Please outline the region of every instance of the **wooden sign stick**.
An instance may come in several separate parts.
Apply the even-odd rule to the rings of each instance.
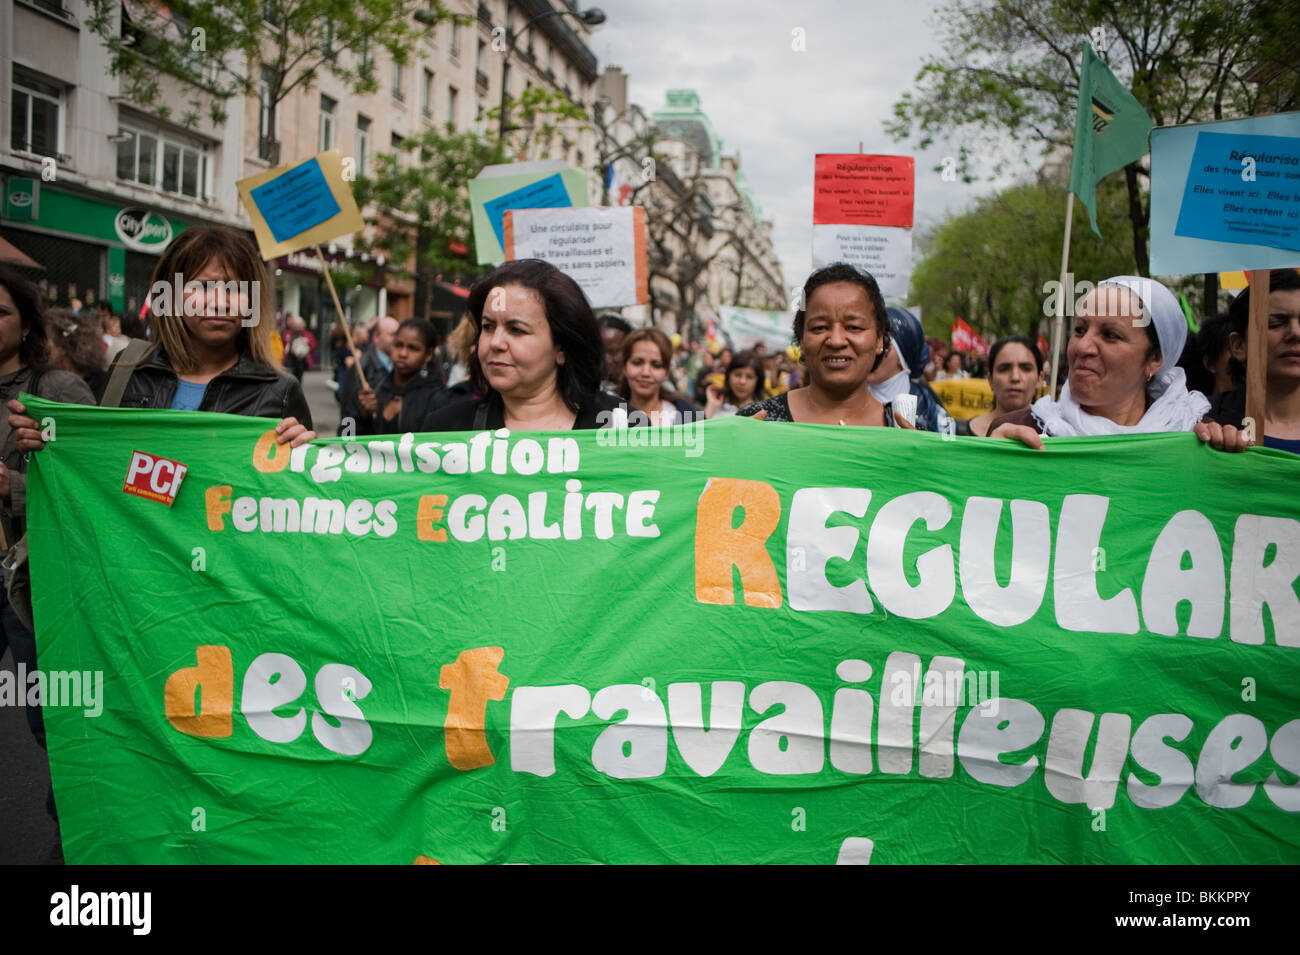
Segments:
[[[346,316],[341,306],[329,269],[328,264],[318,243],[313,247],[321,262],[325,278],[340,321],[343,326],[348,347],[352,354],[362,388],[369,388],[361,363],[361,357],[355,345]]]

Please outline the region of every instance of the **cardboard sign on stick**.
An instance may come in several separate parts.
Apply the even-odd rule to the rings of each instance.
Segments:
[[[559,170],[538,167],[536,163],[516,164],[528,170],[515,175],[501,175],[502,166],[487,166],[480,175],[469,182],[469,190],[476,257],[477,264],[499,263],[507,258],[504,248],[504,214],[510,210],[576,207],[586,207],[588,203],[586,173],[569,167]]]
[[[348,184],[343,178],[341,157],[337,150],[330,150],[293,165],[280,166],[236,182],[237,189],[251,220],[262,257],[267,261],[361,230],[363,222]]]
[[[813,221],[815,225],[866,225],[910,228],[913,224],[914,182],[914,158],[904,156],[849,154],[817,154],[815,158],[815,180]]]
[[[1152,131],[1151,265],[1152,275],[1186,274],[1289,267],[1300,264],[1300,113],[1295,112],[1205,124],[1158,128]]]
[[[812,229],[813,237],[812,260],[813,268],[817,269],[839,262],[845,262],[871,274],[877,281],[883,297],[900,301],[908,296],[912,260],[911,229],[879,226],[855,225],[814,225]]]
[[[545,260],[572,277],[582,288],[593,308],[616,307],[648,302],[648,273],[645,236],[644,209],[638,206],[547,209],[522,209],[507,211],[504,215],[504,247],[507,260],[534,258]]]

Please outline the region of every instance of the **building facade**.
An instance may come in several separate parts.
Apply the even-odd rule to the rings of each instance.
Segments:
[[[764,219],[756,197],[746,184],[739,155],[725,155],[719,136],[694,90],[669,90],[666,104],[651,116],[627,99],[627,77],[613,65],[601,75],[596,112],[602,158],[609,168],[605,199],[611,204],[633,202],[646,207],[651,303],[645,319],[689,338],[701,335],[705,318],[716,306],[733,305],[765,309],[783,309],[787,305],[784,277],[772,243],[772,221]]]
[[[541,0],[448,0],[447,6],[465,22],[442,21],[420,39],[404,64],[366,50],[341,50],[322,65],[311,85],[262,73],[256,93],[225,102],[226,120],[218,124],[205,112],[183,125],[175,120],[187,112],[185,84],[160,76],[158,97],[149,105],[131,101],[110,69],[110,54],[87,24],[91,11],[85,0],[0,0],[0,114],[10,124],[0,144],[0,174],[6,192],[0,236],[41,267],[46,296],[55,302],[110,300],[116,310],[139,310],[159,254],[175,234],[196,223],[251,227],[234,185],[238,180],[326,149],[339,149],[353,175],[371,171],[375,156],[432,126],[497,134],[487,112],[499,106],[503,84],[515,98],[534,85],[561,92],[589,110],[596,77],[596,59],[587,45],[591,30],[574,4]],[[345,311],[356,322],[384,313],[403,319],[415,313],[414,282],[397,274],[393,264],[354,249],[353,237],[342,237],[325,248]],[[281,310],[303,314],[321,338],[337,317],[315,254],[301,252],[271,262]],[[590,167],[595,150],[591,126],[574,122],[556,146],[571,165]],[[126,0],[121,28],[130,29],[132,16],[171,16],[156,0]],[[270,3],[261,39],[264,62],[276,62],[279,42]],[[374,74],[378,89],[362,94],[329,66]],[[185,42],[184,28],[169,23],[169,41]],[[373,224],[373,209],[362,209],[364,219]],[[457,302],[459,289],[441,298]]]

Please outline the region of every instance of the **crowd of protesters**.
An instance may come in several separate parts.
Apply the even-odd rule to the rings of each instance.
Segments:
[[[464,320],[443,343],[428,322],[381,317],[350,339],[341,323],[330,335],[343,434],[493,429],[542,430],[673,424],[730,417],[843,426],[879,426],[1015,439],[1035,449],[1054,437],[1190,431],[1219,450],[1241,451],[1253,433],[1244,419],[1249,294],[1242,293],[1224,315],[1209,319],[1189,343],[1187,321],[1173,293],[1156,281],[1124,275],[1104,280],[1081,302],[1068,333],[1066,381],[1058,394],[1044,394],[1047,366],[1036,342],[1020,335],[999,339],[980,360],[993,395],[991,409],[967,421],[953,420],[936,397],[929,380],[959,380],[971,374],[960,352],[935,356],[914,313],[886,306],[874,277],[845,264],[819,269],[807,279],[787,350],[690,345],[653,327],[636,329],[616,315],[596,316],[575,281],[539,259],[505,263],[472,287]],[[300,381],[317,346],[301,319],[289,315],[282,341],[272,323],[242,323],[251,305],[275,315],[271,281],[254,245],[240,233],[225,228],[191,228],[172,242],[157,264],[156,276],[186,275],[186,300],[151,309],[147,325],[102,309],[45,309],[35,288],[15,270],[0,266],[0,530],[7,550],[24,534],[26,454],[43,448],[42,431],[17,398],[23,391],[60,402],[227,413],[277,419],[278,439],[295,447],[316,438]],[[1253,435],[1262,444],[1300,454],[1300,274],[1283,269],[1272,273],[1266,348],[1267,415]],[[28,598],[8,580],[0,592],[0,645],[32,671],[37,665]],[[263,297],[260,303],[232,302],[221,287],[232,282]],[[26,710],[33,734],[43,743],[40,709]]]

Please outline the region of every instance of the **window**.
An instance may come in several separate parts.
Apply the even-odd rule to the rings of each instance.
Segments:
[[[358,115],[357,120],[356,145],[356,170],[359,175],[368,175],[368,155],[370,147],[370,133],[371,123],[370,119],[362,115]]]
[[[209,198],[209,158],[207,148],[166,134],[159,134],[122,124],[119,128],[119,136],[123,138],[117,145],[117,175],[119,179],[135,182],[159,190],[205,201]]]
[[[368,80],[372,77],[374,64],[372,47],[369,38],[364,38],[358,44],[356,56],[359,76],[364,80]]]
[[[11,110],[11,149],[33,153],[57,158],[60,142],[60,116],[63,93],[62,88],[41,78],[36,74],[15,64],[13,68],[13,90]]]
[[[422,115],[428,119],[432,119],[433,115],[433,102],[434,74],[425,68],[423,75],[420,104]]]
[[[448,123],[452,124],[456,124],[457,120],[458,90],[453,86],[448,86]]]
[[[454,19],[450,23],[450,55],[454,58],[458,58],[460,50],[460,28],[458,23]]]
[[[392,84],[392,94],[393,98],[400,102],[404,102],[404,78],[403,74],[404,70],[403,65],[395,61],[393,65]]]
[[[390,137],[390,146],[392,150],[396,151],[404,148],[405,141],[403,136],[399,133],[393,132]]]
[[[480,39],[477,44],[476,63],[476,70],[480,73],[486,73],[486,53],[487,45]]]
[[[325,151],[333,148],[335,143],[336,119],[335,114],[337,102],[328,96],[322,95],[320,104],[319,137],[318,147],[319,151]]]

